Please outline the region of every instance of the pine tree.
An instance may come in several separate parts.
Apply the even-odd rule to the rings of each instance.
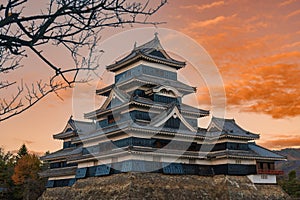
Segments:
[[[13,174],[14,167],[16,162],[16,156],[15,156],[9,152],[7,152],[5,153],[3,149],[0,146],[0,188],[2,188],[2,192],[0,192],[0,199],[12,199],[13,197],[13,190],[14,184],[11,178],[11,177]]]
[[[24,143],[19,150],[17,154],[18,154],[18,158],[20,158],[26,155],[28,155],[28,151],[26,146]]]
[[[279,182],[282,187],[291,197],[298,198],[300,197],[300,181],[297,179],[296,172],[295,170],[291,170],[288,175],[288,179],[282,180],[284,181]]]
[[[295,181],[297,177],[296,176],[296,172],[297,171],[294,170],[290,171],[288,175],[288,179],[290,182]]]

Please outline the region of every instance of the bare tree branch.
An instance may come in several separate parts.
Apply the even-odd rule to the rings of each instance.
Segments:
[[[90,79],[77,80],[79,71],[85,70],[93,72],[98,66],[92,67],[95,61],[91,59],[96,44],[100,38],[100,33],[104,28],[121,27],[125,25],[142,24],[149,24],[156,25],[156,22],[147,22],[148,17],[154,14],[165,4],[167,0],[146,0],[142,1],[122,0],[49,0],[48,6],[39,13],[34,13],[26,16],[23,11],[28,4],[27,0],[7,0],[6,5],[0,5],[0,92],[9,88],[14,87],[15,93],[11,98],[4,97],[0,97],[0,122],[6,120],[27,110],[50,93],[54,93],[58,95],[58,91],[73,87],[74,83],[86,83]],[[19,80],[10,80],[6,78],[6,74],[10,74],[22,66],[22,58],[27,57],[29,52],[34,54],[39,59],[43,61],[53,72],[48,81],[44,80],[39,80],[33,83],[29,84]],[[45,45],[53,45],[58,46],[69,51],[74,63],[73,67],[57,66],[53,60],[48,59],[44,49]],[[86,58],[79,53],[81,49],[86,47],[90,51],[89,56],[90,58]]]

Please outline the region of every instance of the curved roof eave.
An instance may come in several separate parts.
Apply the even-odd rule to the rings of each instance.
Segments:
[[[130,64],[136,62],[140,60],[145,60],[151,62],[162,64],[164,64],[168,66],[176,68],[177,70],[183,68],[186,64],[185,62],[173,60],[173,59],[171,60],[160,58],[156,56],[145,54],[141,52],[137,52],[139,53],[136,53],[130,57],[122,59],[113,64],[107,66],[106,69],[109,71],[114,72],[121,68]]]

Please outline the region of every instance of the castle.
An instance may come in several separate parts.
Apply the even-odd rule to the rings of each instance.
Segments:
[[[44,177],[48,177],[47,187],[54,187],[71,186],[79,179],[128,172],[151,172],[169,174],[217,175],[218,174],[247,176],[254,183],[276,183],[276,175],[283,173],[275,168],[274,161],[286,160],[283,156],[277,154],[256,144],[254,140],[259,139],[259,135],[243,129],[232,119],[225,119],[213,117],[207,129],[198,127],[198,119],[209,116],[209,111],[196,108],[183,103],[182,98],[186,95],[195,93],[197,89],[177,80],[177,71],[185,67],[186,63],[171,58],[163,48],[156,33],[154,39],[140,46],[135,46],[130,54],[105,68],[109,71],[115,73],[115,82],[108,86],[97,90],[95,94],[107,97],[99,109],[83,115],[92,122],[78,121],[70,118],[62,132],[54,135],[52,137],[63,141],[63,148],[43,157],[42,160],[49,162],[50,168],[40,174]]]

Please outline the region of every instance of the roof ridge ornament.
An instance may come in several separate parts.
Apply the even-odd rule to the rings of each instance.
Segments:
[[[69,123],[74,122],[73,115],[71,115],[68,121]]]

